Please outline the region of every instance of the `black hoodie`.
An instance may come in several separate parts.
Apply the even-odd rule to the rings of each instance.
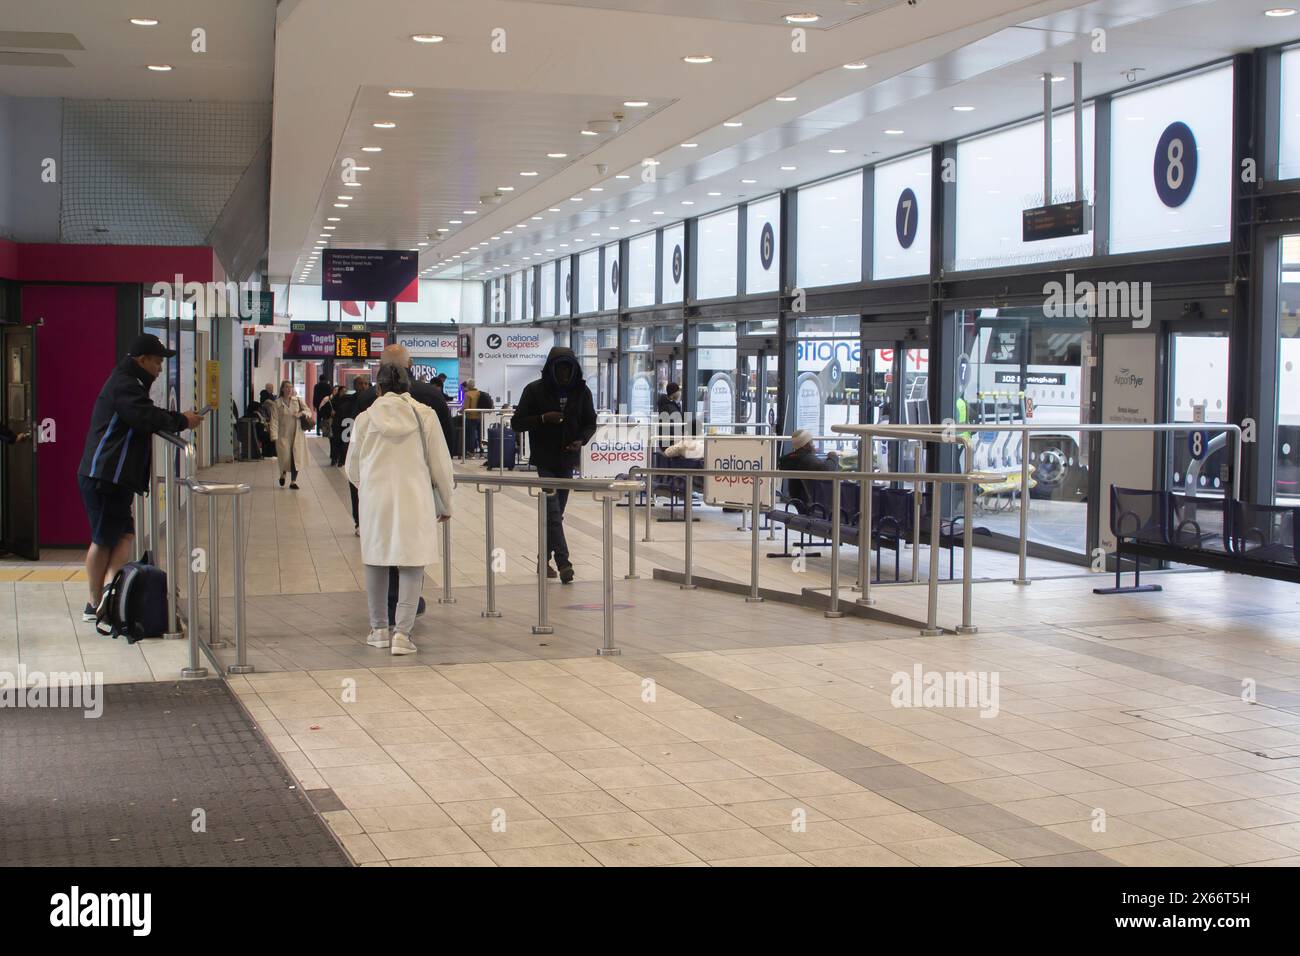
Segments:
[[[566,347],[556,346],[550,350],[540,378],[525,387],[511,419],[511,426],[517,432],[528,432],[531,462],[537,469],[570,474],[579,467],[580,451],[566,451],[566,446],[575,443],[585,445],[596,432],[597,422],[592,395],[584,381],[581,366],[572,350]],[[555,376],[555,369],[561,362],[572,367],[572,376],[567,389],[562,389]],[[542,421],[542,415],[552,411],[562,412],[563,422],[549,424]]]
[[[146,493],[150,469],[152,433],[164,431],[177,433],[189,427],[185,415],[158,407],[152,401],[149,391],[153,378],[133,358],[124,357],[117,365],[106,381],[94,404],[78,474],[139,494]]]

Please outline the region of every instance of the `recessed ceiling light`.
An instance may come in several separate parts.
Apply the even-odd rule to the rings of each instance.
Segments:
[[[621,227],[617,226],[612,226],[608,227],[609,231],[619,231]]]
[[[553,213],[557,213],[562,210],[558,207],[549,207],[548,211]]]
[[[361,172],[371,171],[371,166],[353,166],[354,171]]]
[[[463,220],[448,220],[450,224],[455,225],[457,225],[462,224]]]
[[[630,179],[630,175],[626,174],[617,174],[615,177],[616,180],[626,180]]]
[[[390,129],[395,128],[397,124],[392,121],[379,121],[372,124],[375,128],[382,129]]]
[[[477,215],[477,210],[463,210],[462,215]]]
[[[864,70],[868,68],[868,64],[863,61],[856,61],[844,64],[842,68],[849,70]]]
[[[382,147],[374,146],[363,146],[362,149],[363,152],[376,153],[382,151]]]
[[[602,192],[604,191],[603,187],[594,186],[589,188],[589,191],[594,192]]]
[[[325,230],[334,230],[338,228],[335,226],[324,226],[326,227],[321,227]]]
[[[512,230],[503,230],[503,235],[509,235],[513,234]]]
[[[552,253],[556,250],[553,248],[548,248],[544,250],[548,253]]]
[[[711,191],[706,194],[711,197],[719,197],[723,194],[719,191]]]
[[[398,88],[388,90],[388,96],[399,98],[409,98],[415,96],[414,91],[408,89]]]
[[[829,148],[828,153],[835,155],[839,155],[843,154],[847,152],[847,150],[843,148]]]
[[[506,192],[514,191],[515,187],[511,186],[501,186],[497,187],[499,191]]]
[[[441,227],[436,230],[436,231],[440,233],[445,233],[451,231],[447,228],[445,227]]]
[[[569,244],[567,243],[561,243],[559,248],[567,248]]]
[[[150,27],[158,25],[159,21],[157,19],[145,17],[140,17],[136,18],[131,18],[129,22],[134,25],[145,27]]]
[[[900,129],[887,129],[883,131],[886,135],[895,136],[904,134],[904,131]]]
[[[348,208],[348,203],[334,203],[334,208]]]
[[[817,13],[794,13],[785,15],[784,20],[790,24],[801,24],[818,22],[820,17]]]
[[[952,107],[953,111],[962,112],[970,112],[975,110],[975,106],[965,105],[958,105]]]
[[[1290,8],[1275,8],[1264,11],[1264,16],[1277,18],[1293,16],[1297,10]]]
[[[547,158],[556,159],[560,159],[567,158],[568,153],[560,152],[553,152],[547,154]]]
[[[688,200],[682,200],[680,205],[687,206],[693,206],[695,202]]]
[[[1062,75],[1053,75],[1051,78],[1051,82],[1056,83],[1060,82],[1064,82],[1066,78]],[[1042,80],[1042,76],[1040,73],[1038,77],[1041,82]]]
[[[433,34],[414,34],[410,36],[412,40],[418,43],[434,44],[443,42],[445,38],[441,35]]]
[[[743,121],[733,120],[731,121],[725,121],[722,125],[727,128],[738,128],[743,126]]]
[[[580,202],[584,201],[582,197],[570,197],[570,201],[573,202]]]
[[[683,57],[683,61],[689,64],[696,65],[708,64],[713,62],[713,56],[705,54],[696,54]]]
[[[587,129],[580,130],[581,135],[586,136],[593,137],[599,134],[595,131]]]
[[[341,217],[327,217],[327,221],[332,222],[337,222],[341,221]]]
[[[544,218],[543,217],[539,215],[534,216],[530,217],[532,221],[540,221]]]
[[[682,143],[681,146],[682,148],[691,149],[698,147],[698,143],[690,142],[688,143]]]
[[[589,234],[593,237],[597,237],[601,235],[602,234],[598,231],[594,231]]]
[[[642,221],[639,219],[634,218],[629,220],[629,223],[634,224],[638,224]]]
[[[147,66],[147,70],[158,72],[167,72],[172,70],[172,66],[168,64],[151,64]]]
[[[798,166],[794,165],[783,165],[780,167],[781,171],[790,172],[797,171]]]
[[[793,95],[784,95],[775,97],[776,102],[788,103],[797,101],[798,97]]]
[[[623,106],[629,108],[643,108],[649,105],[648,101],[637,100],[624,101]]]
[[[354,197],[350,195],[340,195],[336,198],[341,201],[351,201]]]
[[[741,179],[742,184],[750,185],[758,183],[756,179]]]
[[[665,215],[665,212],[661,210],[652,210],[652,215],[656,216],[660,216]]]

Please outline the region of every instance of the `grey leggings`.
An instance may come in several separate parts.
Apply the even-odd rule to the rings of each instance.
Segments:
[[[415,622],[418,602],[422,586],[425,568],[421,566],[398,567],[398,600],[396,608],[394,631],[410,636]],[[388,597],[389,593],[389,567],[368,565],[364,565],[370,625],[372,629],[386,629],[389,625]]]

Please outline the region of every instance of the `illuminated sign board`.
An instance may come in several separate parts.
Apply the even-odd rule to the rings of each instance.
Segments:
[[[334,357],[350,359],[369,359],[371,342],[369,334],[352,334],[336,333],[334,337]]]

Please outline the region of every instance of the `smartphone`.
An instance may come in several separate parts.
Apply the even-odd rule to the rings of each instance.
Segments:
[[[216,410],[216,406],[211,404],[202,408],[198,413],[201,416],[205,416],[212,412]]]

